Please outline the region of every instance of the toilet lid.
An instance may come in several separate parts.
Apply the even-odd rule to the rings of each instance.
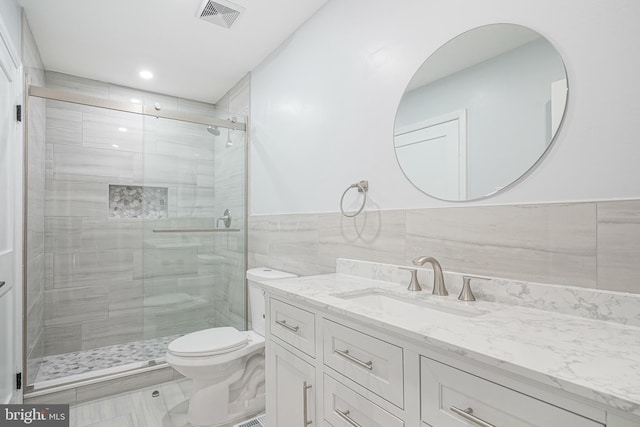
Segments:
[[[171,342],[168,347],[168,351],[173,354],[179,356],[193,357],[202,356],[210,356],[229,352],[243,347],[247,345],[248,339],[247,335],[241,333],[236,329],[232,327],[218,327],[194,332],[183,336]]]

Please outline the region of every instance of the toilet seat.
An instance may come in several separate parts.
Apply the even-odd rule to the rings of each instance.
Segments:
[[[220,327],[202,330],[185,335],[171,342],[168,347],[168,353],[178,356],[185,357],[196,357],[213,356],[231,352],[247,346],[248,342],[248,336],[231,327]]]

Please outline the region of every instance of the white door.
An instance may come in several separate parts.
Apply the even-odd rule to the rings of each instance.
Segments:
[[[450,200],[466,200],[466,111],[460,111],[412,124],[397,130],[394,139],[398,161],[407,178],[423,191],[435,197]]]
[[[273,383],[269,387],[268,391],[273,392],[267,406],[267,425],[282,427],[296,427],[303,426],[308,424],[312,426],[316,425],[315,406],[316,393],[315,382],[315,368],[298,357],[271,341],[270,346],[272,353],[269,358],[269,363],[267,370],[271,370]]]
[[[21,103],[21,72],[18,58],[13,49],[8,48],[11,44],[4,26],[0,19],[0,286],[0,404],[15,403],[21,399],[21,394],[16,391],[15,374],[21,370],[21,333],[19,333],[21,313],[21,296],[19,292],[22,228],[21,208],[22,186],[22,147],[20,126],[16,119],[16,105]]]
[[[549,145],[558,130],[566,108],[568,86],[567,85],[567,79],[561,79],[551,83],[551,132],[546,141]]]

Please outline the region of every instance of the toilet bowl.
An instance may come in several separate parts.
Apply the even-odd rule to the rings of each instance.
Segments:
[[[194,386],[193,395],[190,399],[187,420],[192,426],[220,426],[244,417],[264,410],[264,364],[265,300],[263,291],[255,286],[255,282],[261,282],[267,280],[295,277],[293,274],[264,268],[255,268],[247,271],[247,278],[249,286],[249,301],[253,326],[252,331],[239,331],[232,327],[219,327],[194,332],[178,338],[170,343],[165,358],[166,362],[182,375],[193,380]]]

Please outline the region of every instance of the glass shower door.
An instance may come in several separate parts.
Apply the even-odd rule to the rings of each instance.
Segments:
[[[181,106],[182,114],[159,112],[167,117],[180,116],[181,121],[140,114],[140,106],[127,106],[121,102],[78,98],[79,94],[35,88],[29,98],[30,126],[36,126],[29,134],[29,173],[26,296],[29,309],[26,316],[27,358],[25,367],[28,388],[40,389],[123,372],[133,372],[163,358],[169,341],[178,336],[207,327],[230,326],[245,328],[245,250],[246,146],[244,131],[210,128],[187,120],[211,122],[213,106],[161,97],[166,106]],[[219,219],[228,208],[232,214],[228,229]]]
[[[120,190],[123,197],[129,197],[129,207],[143,217],[144,238],[142,248],[134,257],[134,269],[143,282],[143,334],[150,361],[162,358],[169,342],[179,336],[193,331],[222,326],[233,326],[242,331],[245,326],[245,173],[245,135],[243,131],[211,128],[206,125],[161,118],[144,117],[144,149],[139,161],[141,186],[127,190]]]

